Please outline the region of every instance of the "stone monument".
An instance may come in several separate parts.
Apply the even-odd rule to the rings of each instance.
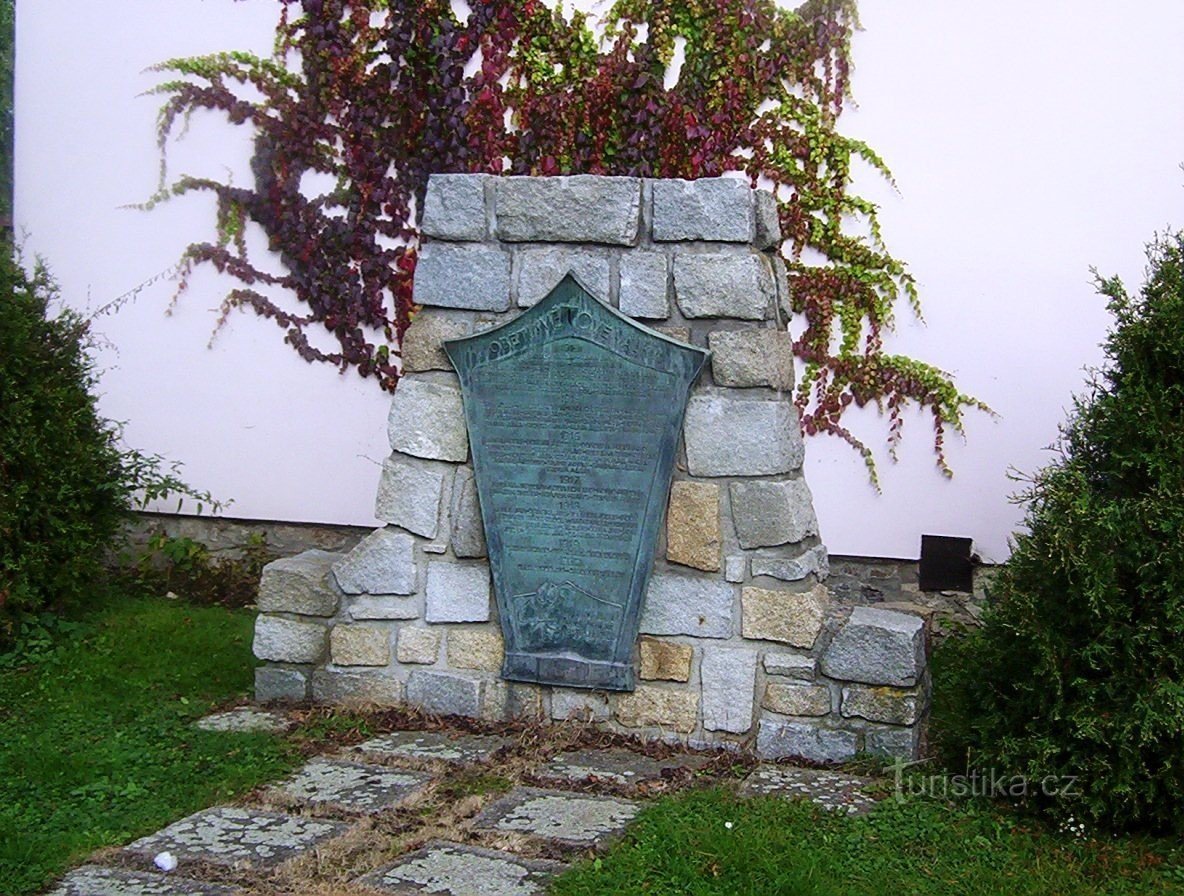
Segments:
[[[918,751],[928,705],[925,625],[918,616],[835,600],[824,585],[829,566],[802,467],[803,445],[792,395],[793,363],[774,197],[728,177],[690,181],[587,176],[545,178],[444,175],[430,179],[414,296],[423,307],[404,338],[404,374],[390,406],[391,456],[383,463],[375,514],[386,523],[345,556],[313,551],[269,565],[261,583],[255,641],[257,698],[416,705],[431,712],[488,718],[590,719],[613,730],[722,746],[753,743],[759,755],[842,762],[862,752],[911,757]],[[680,437],[671,415],[630,414],[628,401],[615,408],[613,425],[597,426],[589,376],[558,387],[556,370],[611,363],[594,342],[538,336],[555,314],[574,329],[577,305],[588,314],[581,322],[684,347],[683,393],[708,350],[711,357],[688,400]],[[607,505],[593,525],[587,503],[563,504],[561,488],[634,492],[655,481],[658,503]],[[484,386],[472,360],[529,345],[488,392],[509,402],[472,405],[472,388]],[[651,438],[655,458],[668,449],[674,470],[669,489],[625,455]],[[545,404],[524,405],[511,379],[555,381]],[[574,461],[554,443],[598,430],[591,453]],[[638,402],[657,385],[635,376]],[[625,625],[637,598],[639,638]],[[532,452],[547,459],[547,479],[530,462]],[[605,436],[635,430],[639,442]],[[604,549],[614,539],[629,548],[620,554]],[[546,559],[531,577],[529,555]]]

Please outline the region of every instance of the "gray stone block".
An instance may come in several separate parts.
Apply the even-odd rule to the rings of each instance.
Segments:
[[[457,469],[453,490],[453,495],[451,544],[457,558],[482,558],[488,555],[475,478],[471,467],[464,466]]]
[[[778,481],[737,481],[730,483],[731,510],[736,532],[741,547],[748,549],[800,542],[809,536],[818,534],[818,525],[809,488],[804,478]]]
[[[766,387],[781,391],[793,390],[794,380],[792,339],[789,333],[780,329],[753,328],[741,330],[723,330],[711,332],[708,336],[708,344],[712,354],[712,374],[717,385],[743,388]]]
[[[800,721],[784,721],[762,717],[760,721],[757,742],[757,755],[762,759],[779,759],[791,757],[822,763],[836,763],[849,761],[856,757],[858,746],[856,732],[823,727],[814,720]]]
[[[793,317],[792,300],[788,278],[788,271],[784,260],[779,254],[769,253],[768,257],[770,262],[776,295],[778,325],[784,325]]]
[[[356,621],[379,620],[407,620],[419,618],[421,614],[419,600],[415,597],[383,594],[385,595],[363,595],[354,597],[349,601],[347,612],[350,619]]]
[[[743,582],[747,574],[748,566],[748,561],[746,557],[741,555],[727,557],[725,561],[725,581],[732,583],[739,583]]]
[[[429,381],[408,375],[401,380],[392,399],[388,419],[388,434],[392,450],[421,458],[457,462],[464,462],[468,456],[468,437],[459,385]]]
[[[425,620],[430,623],[463,622],[484,622],[490,619],[491,587],[489,566],[483,563],[460,563],[440,560],[429,562],[427,575]]]
[[[513,242],[580,242],[633,246],[638,242],[640,221],[641,181],[636,178],[578,175],[562,177],[506,177],[495,180],[496,234],[500,239]]]
[[[314,549],[294,556],[278,559],[263,567],[256,604],[260,611],[293,613],[302,615],[328,617],[335,613],[339,602],[339,593],[329,574],[333,564],[341,559],[341,554]]]
[[[417,570],[414,553],[415,539],[408,534],[389,528],[376,529],[333,566],[333,573],[340,588],[346,594],[410,595],[417,590]]]
[[[865,733],[865,751],[870,754],[911,760],[918,757],[920,742],[920,726],[903,727],[887,726],[869,726]]]
[[[668,259],[665,253],[638,251],[624,254],[620,260],[620,274],[619,307],[621,312],[633,318],[651,319],[655,320],[668,318],[670,314],[668,279]]]
[[[509,254],[497,248],[477,243],[451,243],[429,242],[421,247],[414,277],[413,298],[420,305],[470,310],[502,312],[510,308],[511,259]]]
[[[401,527],[426,538],[436,538],[442,503],[445,494],[450,494],[453,467],[448,464],[421,460],[404,455],[397,454],[385,460],[376,499],[375,514],[381,520]]]
[[[581,284],[592,294],[606,303],[610,298],[610,267],[608,257],[600,252],[584,249],[549,246],[521,249],[517,254],[517,269],[516,282],[518,307],[525,308],[533,306],[547,296],[569,272],[574,274]]]
[[[765,672],[769,675],[777,675],[805,681],[812,681],[816,679],[817,661],[812,657],[795,654],[769,652],[765,654],[763,661]]]
[[[472,313],[467,312],[436,309],[428,313],[418,313],[404,333],[401,346],[404,374],[435,370],[453,371],[452,366],[443,349],[443,343],[448,340],[466,337],[472,334],[475,324]]]
[[[682,634],[706,638],[730,638],[734,632],[733,611],[735,600],[735,589],[732,585],[701,576],[684,576],[667,573],[655,572],[650,580],[645,599],[640,625],[640,633],[656,635],[673,635]]]
[[[403,703],[404,684],[388,670],[355,671],[329,667],[317,669],[313,672],[311,686],[314,700],[327,703],[370,703],[385,706],[394,706]]]
[[[824,545],[817,545],[795,558],[756,556],[752,558],[752,577],[766,576],[787,582],[796,582],[804,579],[809,575],[813,574],[820,580],[826,579],[829,572],[828,554]]]
[[[702,650],[701,673],[702,699],[702,723],[705,730],[745,733],[752,727],[756,670],[758,655],[756,650],[705,645]]]
[[[677,253],[673,261],[673,277],[676,302],[686,318],[735,318],[749,320],[765,320],[769,315],[776,297],[770,262],[761,254],[735,252],[729,253],[695,254]]]
[[[926,662],[924,624],[920,618],[902,613],[866,607],[856,607],[847,621],[836,635],[822,658],[821,666],[824,673],[833,678],[870,684],[909,687],[920,681]]]
[[[298,621],[262,614],[256,618],[253,648],[255,657],[262,660],[303,664],[317,663],[324,656],[327,640],[327,629],[321,623]]]
[[[429,237],[448,240],[484,240],[488,233],[484,193],[488,175],[468,174],[433,174],[429,178],[426,190],[421,229],[423,234]]]
[[[407,685],[407,701],[427,712],[438,715],[458,715],[476,718],[480,716],[482,693],[484,682],[479,678],[457,673],[422,670],[416,670],[410,674]]]
[[[677,241],[698,240],[747,243],[752,239],[754,222],[753,192],[747,183],[735,178],[716,177],[693,180],[662,179],[653,181],[653,240],[658,241]]]
[[[260,703],[275,702],[299,702],[308,698],[309,679],[307,670],[295,669],[271,666],[260,666],[255,669],[255,700]]]
[[[777,475],[799,469],[805,456],[796,407],[791,402],[783,400],[746,400],[713,393],[703,393],[692,397],[688,404],[684,427],[689,474],[703,477]]]
[[[773,193],[762,189],[754,190],[755,230],[754,246],[759,249],[766,250],[779,246],[783,239],[780,225],[777,200]]]
[[[551,698],[551,718],[555,720],[606,721],[610,718],[611,712],[607,695],[603,692],[557,688],[552,689]]]

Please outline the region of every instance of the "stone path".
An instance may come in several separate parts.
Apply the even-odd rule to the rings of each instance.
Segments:
[[[689,783],[696,772],[710,774],[711,754],[683,754],[660,760],[617,747],[552,752],[508,737],[444,731],[395,731],[331,755],[313,757],[294,776],[262,791],[251,806],[216,807],[193,814],[104,857],[106,865],[88,864],[67,874],[47,896],[232,896],[236,894],[299,894],[305,882],[310,893],[329,892],[321,875],[325,866],[341,866],[330,891],[343,896],[379,893],[404,896],[536,896],[570,861],[602,848],[622,834],[643,806],[648,789]],[[762,764],[739,785],[739,792],[808,799],[830,810],[854,814],[869,811],[876,801],[866,792],[873,780],[829,771]],[[279,730],[288,723],[282,715],[243,708],[207,718],[202,727],[258,731],[262,715]],[[165,875],[152,862],[163,851],[178,859],[178,869]],[[466,789],[465,781],[487,786]]]

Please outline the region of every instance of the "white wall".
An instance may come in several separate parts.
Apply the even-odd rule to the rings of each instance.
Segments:
[[[895,170],[900,195],[867,177],[858,184],[881,204],[885,237],[920,282],[928,326],[915,325],[905,308],[889,350],[923,358],[953,372],[962,388],[987,401],[1001,416],[968,415],[968,440],[948,446],[956,477],[946,482],[933,469],[928,420],[910,416],[898,465],[880,456],[883,494],[871,490],[855,453],[828,438],[810,441],[807,472],[831,552],[916,557],[921,533],[970,535],[986,558],[1002,559],[1021,510],[1008,504],[1008,466],[1030,471],[1042,464],[1086,364],[1096,363],[1108,316],[1091,288],[1090,265],[1139,283],[1145,241],[1157,227],[1184,226],[1184,111],[1184,11],[1177,0],[1140,0],[1120,7],[1097,0],[1004,0],[988,5],[932,0],[863,0],[854,85],[860,108],[846,115],[845,130],[869,142]],[[173,264],[186,243],[211,235],[212,207],[194,196],[147,213],[122,207],[145,199],[157,184],[153,129],[157,99],[139,95],[160,79],[143,69],[164,58],[235,48],[268,50],[278,5],[267,0],[105,0],[40,0],[19,4],[17,47],[17,226],[28,232],[27,247],[49,259],[70,304],[95,309]],[[103,352],[103,411],[128,423],[128,442],[182,461],[189,481],[233,502],[231,516],[369,524],[379,464],[385,452],[385,396],[370,382],[301,361],[269,323],[241,313],[205,348],[227,283],[205,270],[166,319],[172,283],[157,283],[97,327],[119,350]],[[174,172],[220,174],[229,168],[246,184],[246,135],[210,116],[199,116],[173,155]],[[884,429],[871,418],[853,424],[879,450]]]

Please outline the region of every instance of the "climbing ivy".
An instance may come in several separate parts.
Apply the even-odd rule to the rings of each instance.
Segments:
[[[921,362],[884,353],[882,340],[902,299],[920,314],[914,279],[882,243],[875,205],[851,192],[851,163],[860,159],[890,179],[886,165],[869,147],[838,132],[836,124],[848,95],[851,35],[858,26],[855,0],[811,0],[792,12],[766,0],[618,0],[605,15],[599,37],[582,14],[553,10],[538,0],[489,0],[458,16],[446,0],[276,0],[281,10],[273,56],[229,53],[166,61],[155,68],[170,78],[155,88],[165,98],[158,124],[162,185],[151,203],[192,191],[217,197],[216,238],[188,246],[182,260],[181,291],[195,266],[208,264],[238,280],[223,302],[219,325],[238,307],[275,321],[301,356],[373,377],[391,391],[399,378],[398,345],[416,307],[411,290],[426,179],[434,172],[552,175],[579,173],[694,178],[737,172],[776,190],[784,235],[785,281],[801,326],[793,347],[806,366],[796,396],[805,433],[836,435],[860,451],[875,482],[873,454],[841,421],[849,405],[875,404],[889,415],[889,448],[896,450],[905,407],[914,402],[932,413],[938,466],[949,475],[942,444],[948,429],[961,430],[964,408],[985,406],[960,392],[945,373]],[[171,181],[165,165],[168,143],[195,110],[215,110],[255,133],[250,185],[183,176]],[[269,272],[247,257],[247,224],[257,225],[282,261],[283,273]],[[317,327],[331,332],[337,348],[324,352],[308,339]],[[290,293],[300,311],[285,310],[273,297],[276,291]],[[319,194],[309,188],[311,174],[335,185]]]

